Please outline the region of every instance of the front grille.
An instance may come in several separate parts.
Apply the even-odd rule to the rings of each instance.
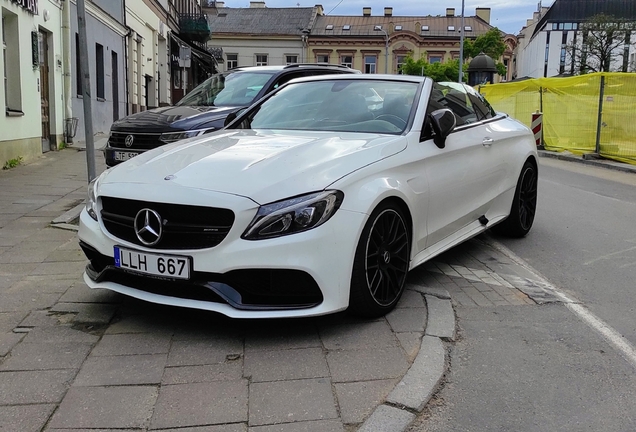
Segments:
[[[109,139],[109,145],[114,148],[135,149],[153,149],[166,143],[159,141],[161,134],[138,134],[122,132],[111,132]],[[126,146],[125,141],[127,136],[133,136],[133,142],[130,147]]]
[[[147,208],[155,211],[161,216],[163,233],[159,242],[155,245],[149,247],[156,249],[197,249],[210,248],[219,244],[226,236],[232,227],[235,216],[231,210],[211,207],[157,203],[101,196],[102,207],[101,215],[105,228],[114,236],[121,239],[142,246],[146,246],[137,238],[134,227],[134,221],[137,214],[140,210]]]

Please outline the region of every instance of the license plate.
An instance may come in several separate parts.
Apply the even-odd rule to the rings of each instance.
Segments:
[[[130,159],[138,155],[140,153],[133,152],[129,152],[115,151],[114,154],[114,159],[117,161],[125,161]]]
[[[191,257],[148,253],[132,250],[115,246],[114,250],[115,266],[119,268],[125,269],[140,273],[157,276],[179,279],[190,279]]]

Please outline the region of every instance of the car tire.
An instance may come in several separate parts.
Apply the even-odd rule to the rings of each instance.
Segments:
[[[524,237],[530,230],[532,226],[536,212],[537,196],[538,174],[537,168],[531,161],[527,161],[522,168],[516,188],[511,208],[510,214],[507,219],[501,223],[493,227],[492,231],[496,234],[507,237],[516,238]]]
[[[349,312],[354,315],[369,318],[380,317],[391,311],[395,306],[403,293],[410,262],[410,254],[411,238],[410,227],[402,210],[395,206],[387,203],[381,205],[373,211],[364,228],[357,246],[354,259],[350,291]]]

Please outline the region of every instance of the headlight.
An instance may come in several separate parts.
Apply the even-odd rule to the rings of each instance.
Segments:
[[[96,194],[95,189],[96,191],[97,177],[89,183],[88,188],[88,196],[86,202],[86,209],[89,215],[96,221],[98,220],[97,213],[97,203]]]
[[[162,133],[159,139],[164,143],[170,143],[189,138],[197,137],[202,135],[206,133],[212,132],[216,130],[216,128],[208,128],[206,129],[178,132]]]
[[[243,239],[255,240],[278,237],[308,230],[319,226],[328,220],[336,212],[343,200],[344,194],[340,191],[333,190],[313,193],[276,202],[261,206],[256,215],[242,236]]]

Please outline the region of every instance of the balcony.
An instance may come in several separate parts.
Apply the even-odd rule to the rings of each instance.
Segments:
[[[192,41],[197,42],[204,43],[209,39],[211,32],[210,27],[207,20],[207,16],[204,14],[198,13],[200,14],[179,14],[179,29],[180,27],[179,35]]]

